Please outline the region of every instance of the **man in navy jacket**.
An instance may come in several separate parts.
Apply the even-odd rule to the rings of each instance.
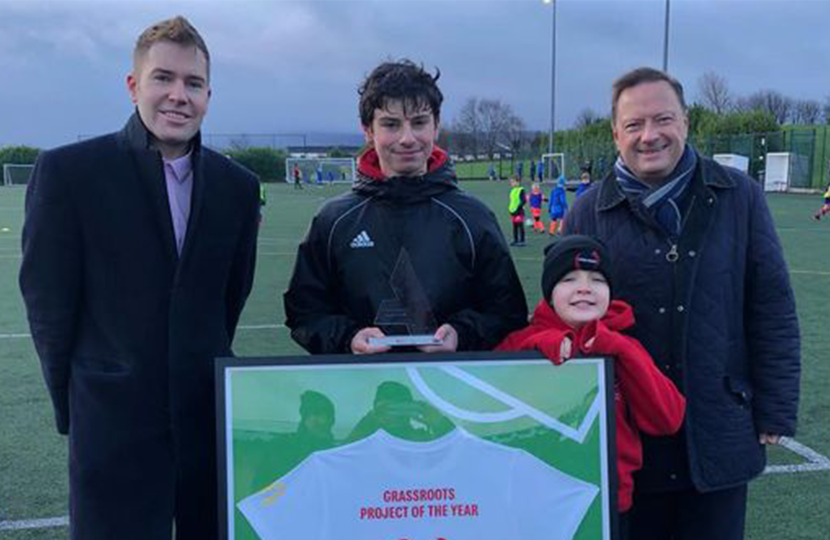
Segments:
[[[743,539],[747,482],[765,469],[765,445],[794,434],[799,394],[800,338],[793,294],[782,250],[760,185],[745,174],[700,156],[687,144],[688,120],[681,84],[661,71],[640,67],[614,82],[612,106],[613,133],[619,156],[611,176],[579,198],[565,221],[565,232],[596,235],[608,246],[615,270],[614,280],[619,297],[633,305],[638,323],[632,334],[645,346],[657,364],[687,397],[686,421],[676,437],[644,438],[644,467],[636,476],[630,536],[639,540],[716,538],[720,540]]]
[[[35,345],[54,408],[58,431],[69,436],[70,520],[72,538],[86,540],[171,539],[173,524],[178,539],[204,539],[217,537],[213,358],[231,355],[232,337],[253,281],[259,202],[256,176],[200,144],[199,130],[209,102],[209,55],[203,39],[182,16],[150,26],[138,39],[127,85],[137,110],[122,131],[42,153],[27,191],[20,284]]]

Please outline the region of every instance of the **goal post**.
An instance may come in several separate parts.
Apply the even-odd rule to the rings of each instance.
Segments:
[[[546,153],[542,155],[542,161],[544,165],[544,177],[545,181],[555,181],[565,176],[566,166],[564,153]]]
[[[294,172],[295,164],[301,172],[301,179],[302,183],[319,184],[342,183],[352,183],[356,178],[356,163],[354,158],[294,158],[290,157],[285,159],[285,182],[294,182]]]
[[[34,164],[21,164],[3,163],[3,185],[8,186],[27,185],[34,169]]]

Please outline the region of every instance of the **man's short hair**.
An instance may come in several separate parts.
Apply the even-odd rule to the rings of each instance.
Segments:
[[[674,91],[680,103],[682,110],[686,112],[687,108],[684,97],[684,91],[680,82],[664,72],[653,68],[645,67],[641,67],[628,72],[621,76],[613,83],[612,104],[612,122],[616,122],[617,103],[622,92],[639,84],[649,82],[658,82],[663,81],[669,84]]]
[[[430,108],[436,122],[440,120],[440,108],[443,100],[443,96],[436,83],[440,76],[440,72],[437,68],[434,76],[424,70],[423,66],[406,59],[395,62],[385,62],[376,67],[363,82],[358,91],[360,97],[359,110],[362,125],[367,127],[372,125],[375,109],[385,109],[390,100],[401,100],[406,114],[408,110],[418,111],[428,107]]]
[[[194,46],[205,55],[208,77],[210,73],[210,55],[206,44],[200,34],[184,16],[177,16],[156,23],[144,30],[137,40],[133,54],[133,66],[136,72],[142,59],[153,45],[160,42],[171,42],[183,46]]]

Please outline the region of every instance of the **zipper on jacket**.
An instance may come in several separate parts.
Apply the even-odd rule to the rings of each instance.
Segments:
[[[667,238],[667,241],[671,247],[669,251],[666,254],[666,260],[671,263],[675,263],[679,260],[678,243],[679,239],[679,235]],[[682,219],[681,229],[681,233],[686,224],[686,222],[693,209],[697,197],[693,196],[689,203],[689,205]]]

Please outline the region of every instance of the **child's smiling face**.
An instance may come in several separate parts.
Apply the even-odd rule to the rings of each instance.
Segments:
[[[550,301],[555,311],[563,321],[570,326],[577,329],[591,321],[599,319],[606,313],[610,302],[610,287],[602,272],[585,270],[574,270],[569,272],[557,283],[552,292]]]

